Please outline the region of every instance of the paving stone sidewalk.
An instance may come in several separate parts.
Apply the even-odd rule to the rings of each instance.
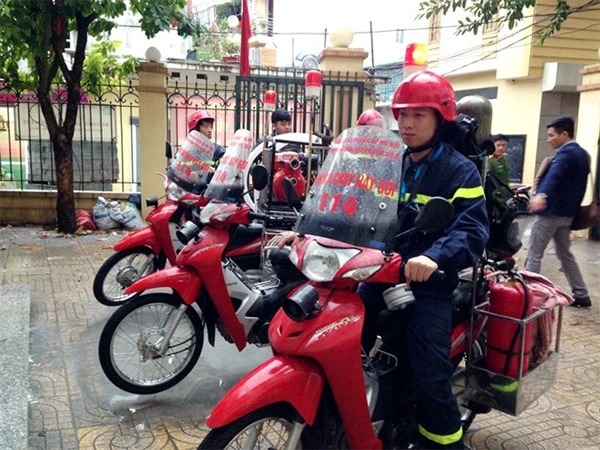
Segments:
[[[29,334],[21,344],[28,341],[29,354],[13,356],[28,362],[29,378],[20,384],[5,373],[10,349],[4,349],[0,361],[0,392],[5,393],[10,388],[22,392],[29,385],[27,400],[17,398],[15,411],[28,407],[28,423],[24,425],[25,416],[17,413],[10,417],[8,411],[0,411],[0,450],[42,449],[46,450],[103,449],[196,449],[207,430],[203,422],[213,405],[237,379],[269,355],[269,350],[251,347],[238,354],[230,344],[219,342],[215,350],[206,344],[201,361],[182,383],[166,392],[151,396],[135,396],[121,391],[109,382],[100,369],[97,354],[97,344],[102,327],[113,310],[96,302],[92,292],[93,277],[100,265],[112,252],[112,247],[124,234],[95,234],[65,237],[55,232],[27,227],[0,229],[0,295],[16,290],[30,299],[30,304],[20,310],[0,309],[6,330],[12,330],[29,313]],[[600,449],[600,243],[577,237],[572,245],[592,294],[592,309],[565,308],[559,373],[554,387],[518,417],[495,412],[478,416],[466,439],[476,450],[525,450]],[[554,254],[548,254],[543,263],[543,273],[566,288],[566,282]],[[4,347],[16,345],[0,333],[0,342]],[[18,429],[27,425],[27,436],[19,440]],[[6,423],[5,418],[13,420],[12,426]]]

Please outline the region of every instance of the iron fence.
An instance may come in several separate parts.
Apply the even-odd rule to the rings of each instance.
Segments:
[[[364,82],[354,74],[335,73],[327,75],[323,80],[323,87],[320,99],[316,100],[308,99],[305,94],[305,70],[289,69],[253,69],[252,75],[248,77],[237,76],[232,84],[228,75],[221,76],[220,82],[209,83],[208,78],[200,74],[193,78],[187,76],[175,81],[169,81],[169,92],[167,96],[168,112],[168,138],[175,151],[181,145],[187,133],[187,117],[197,109],[207,109],[215,118],[212,140],[226,147],[237,129],[244,128],[251,131],[256,140],[263,137],[270,132],[270,117],[264,106],[263,97],[266,90],[274,90],[277,94],[277,107],[287,109],[292,116],[292,132],[308,133],[312,124],[314,130],[321,131],[324,123],[332,127],[334,135],[353,125],[363,108]]]
[[[271,131],[268,113],[264,110],[263,97],[265,90],[274,90],[278,96],[277,107],[288,109],[292,116],[292,131],[307,133],[310,129],[321,130],[324,122],[331,126],[335,134],[352,125],[363,108],[364,82],[354,75],[338,73],[324,76],[321,97],[315,101],[305,96],[305,71],[296,69],[255,69],[250,77],[240,77],[233,74],[217,74],[217,78],[200,73],[174,81],[171,77],[167,82],[168,90],[166,96],[167,138],[176,152],[187,134],[187,117],[197,109],[207,109],[215,118],[213,140],[226,147],[237,129],[248,128],[257,140]],[[83,90],[73,141],[74,189],[83,191],[140,192],[139,101],[136,82],[130,81],[126,84],[89,87]],[[52,146],[35,90],[22,88],[11,90],[0,89],[0,188],[55,190],[56,180]],[[59,85],[53,92],[51,101],[56,113],[60,118],[66,105],[66,90]]]
[[[112,191],[139,192],[139,132],[138,125],[139,99],[135,86],[130,82],[125,85],[108,85],[88,87],[82,91],[73,141],[73,165],[74,189],[84,191]],[[56,179],[53,148],[40,105],[37,90],[21,87],[10,90],[0,89],[0,188],[51,190],[56,189]],[[66,106],[66,89],[62,86],[55,86],[50,99],[57,117],[61,122]]]

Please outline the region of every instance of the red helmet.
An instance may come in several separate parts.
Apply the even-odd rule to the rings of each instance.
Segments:
[[[363,111],[359,117],[356,123],[357,126],[362,126],[366,125],[375,126],[383,128],[385,127],[385,123],[383,115],[377,111],[373,109],[368,109]]]
[[[455,92],[449,82],[444,78],[430,71],[419,71],[409,76],[399,85],[394,94],[392,101],[391,108],[394,116],[397,120],[400,108],[416,108],[429,107],[437,110],[446,121],[455,121],[457,117],[456,102]]]
[[[195,129],[198,123],[203,120],[209,120],[214,122],[214,118],[207,110],[201,109],[194,112],[189,116],[188,121],[188,131]]]

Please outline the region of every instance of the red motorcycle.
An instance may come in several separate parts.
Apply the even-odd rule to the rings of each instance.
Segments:
[[[273,252],[270,265],[258,277],[255,269],[250,276],[247,269],[260,267],[261,249],[263,245],[263,225],[252,222],[257,219],[276,227],[290,227],[289,218],[279,218],[253,212],[249,206],[240,202],[243,195],[242,173],[246,167],[252,139],[248,131],[239,129],[206,190],[206,196],[212,199],[200,212],[201,229],[192,223],[179,231],[183,239],[191,241],[178,253],[175,266],[142,278],[127,288],[125,294],[139,293],[156,288],[169,288],[173,293],[147,293],[124,304],[109,319],[102,332],[99,344],[100,363],[105,374],[116,386],[126,391],[139,394],[150,394],[168,389],[183,379],[198,361],[203,345],[205,325],[210,344],[214,345],[216,329],[241,351],[247,342],[259,345],[268,344],[267,331],[269,322],[279,307],[286,293],[306,279],[278,252]],[[260,190],[268,183],[267,174],[263,166],[256,166],[251,172],[254,188]]]
[[[414,233],[431,233],[442,231],[453,215],[453,207],[445,199],[432,199],[418,212],[414,229],[397,235],[398,187],[397,174],[401,172],[400,142],[393,134],[371,127],[361,127],[345,131],[337,138],[314,183],[312,194],[304,204],[296,228],[300,237],[291,249],[290,260],[310,281],[292,291],[270,324],[269,337],[274,356],[252,371],[233,387],[216,406],[207,420],[207,425],[212,428],[198,449],[255,448],[354,448],[358,449],[407,448],[414,440],[416,428],[406,425],[404,433],[399,432],[391,409],[400,405],[390,405],[386,375],[402,369],[395,354],[383,351],[386,335],[382,332],[383,346],[367,354],[360,348],[364,317],[364,306],[356,291],[357,284],[364,281],[389,285],[383,296],[390,311],[396,314],[414,299],[405,284],[398,284],[403,258],[390,250],[395,239],[409,238]],[[487,313],[488,295],[493,287],[486,283],[498,274],[475,270],[464,282],[469,289],[457,289],[451,355],[456,367],[456,391],[465,389],[465,371],[459,367],[468,353],[471,361],[479,359],[485,349],[483,326],[488,322],[486,314],[471,315],[473,301]],[[464,418],[464,428],[468,427],[475,413],[489,411],[488,404],[471,402]],[[518,363],[519,376],[527,370]],[[408,396],[399,400],[411,405]],[[409,414],[415,409],[401,408]],[[409,415],[404,423],[411,424]]]
[[[176,255],[183,246],[176,237],[177,231],[185,221],[185,217],[193,208],[203,207],[209,200],[201,195],[207,185],[209,177],[214,170],[209,164],[212,159],[212,143],[197,131],[192,131],[171,163],[166,175],[164,184],[167,201],[159,205],[156,197],[146,199],[146,206],[155,208],[146,216],[147,226],[129,233],[114,246],[114,253],[101,265],[94,279],[93,286],[94,295],[99,302],[108,306],[118,306],[137,296],[140,292],[125,294],[124,290],[138,280],[165,267],[168,260],[171,266],[175,264]],[[170,157],[170,146],[167,146],[167,157]]]

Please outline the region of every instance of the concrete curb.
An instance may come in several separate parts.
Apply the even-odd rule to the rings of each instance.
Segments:
[[[28,397],[30,390],[29,363],[30,307],[30,298],[29,287],[24,285],[1,285],[0,290],[0,319],[2,323],[0,330],[0,381],[1,388],[0,393],[0,449],[24,450],[28,448]]]

